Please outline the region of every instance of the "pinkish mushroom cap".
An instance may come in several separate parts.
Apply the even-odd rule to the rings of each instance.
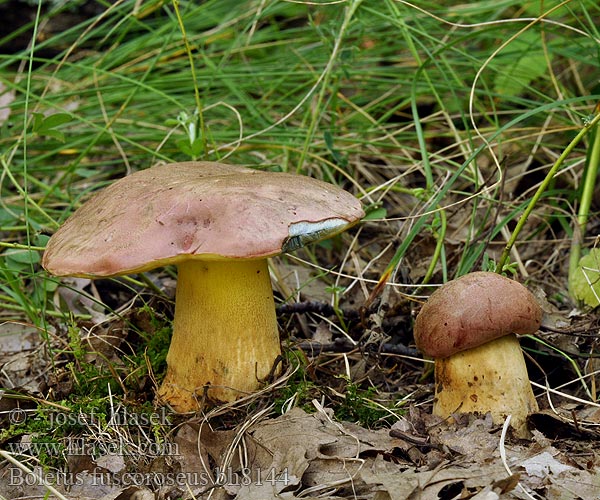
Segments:
[[[210,162],[185,162],[157,166],[137,172],[119,180],[101,191],[79,208],[51,238],[45,251],[42,264],[51,273],[61,276],[71,275],[93,277],[120,275],[143,271],[168,264],[175,264],[190,259],[251,259],[264,258],[297,248],[306,243],[331,236],[346,229],[364,216],[360,202],[349,193],[335,186],[309,177],[284,173],[274,173]]]
[[[534,296],[520,283],[497,274],[488,272],[474,272],[447,283],[433,293],[420,311],[415,321],[414,334],[416,345],[424,353],[434,358],[444,358],[465,350],[471,349],[511,333],[522,334],[534,333],[539,328],[542,317],[542,311]]]

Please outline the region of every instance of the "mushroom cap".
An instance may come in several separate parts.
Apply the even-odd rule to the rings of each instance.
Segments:
[[[433,293],[417,315],[414,327],[414,334],[416,345],[423,353],[434,358],[444,358],[465,350],[476,347],[511,333],[520,334],[534,333],[539,328],[542,317],[542,309],[531,292],[518,282],[492,272],[474,272],[448,282]]]
[[[301,175],[268,172],[211,162],[184,162],[156,166],[136,172],[117,181],[95,195],[80,207],[49,240],[42,261],[43,267],[54,275],[92,277],[112,276],[139,272],[193,258],[204,259],[249,259],[266,258],[339,233],[360,220],[364,215],[360,202],[351,194],[334,185]]]

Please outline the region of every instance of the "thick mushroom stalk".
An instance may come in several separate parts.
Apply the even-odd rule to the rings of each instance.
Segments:
[[[435,360],[435,399],[432,413],[444,418],[453,413],[490,413],[495,423],[501,423],[510,413],[512,427],[521,435],[526,435],[526,419],[529,414],[539,409],[531,387],[526,367],[519,342],[514,333],[471,349],[443,358]]]
[[[416,319],[414,333],[417,346],[426,354],[435,359],[435,396],[433,413],[444,418],[454,413],[489,412],[494,422],[500,424],[511,414],[511,424],[518,436],[524,437],[528,434],[526,422],[527,416],[538,408],[530,383],[522,351],[516,335],[534,333],[540,326],[542,311],[532,294],[517,282],[494,273],[476,272],[447,283],[434,293],[420,311]]]
[[[273,296],[266,259],[229,261],[191,260],[179,264],[173,335],[167,358],[168,368],[165,378],[158,392],[159,397],[180,412],[197,410],[201,401],[205,396],[212,401],[231,401],[257,390],[272,371],[274,362],[280,354],[280,344]]]

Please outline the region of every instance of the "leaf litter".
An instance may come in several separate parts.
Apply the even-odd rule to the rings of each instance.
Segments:
[[[2,438],[3,450],[10,444],[21,446],[20,458],[29,469],[72,499],[183,498],[194,499],[345,498],[403,499],[500,498],[536,498],[595,499],[599,498],[598,453],[590,444],[599,440],[600,407],[590,402],[560,400],[548,392],[549,407],[530,417],[534,437],[529,441],[508,438],[502,442],[500,429],[484,417],[462,416],[443,422],[429,414],[431,387],[407,377],[402,385],[394,381],[395,399],[421,393],[409,399],[412,405],[371,429],[338,419],[325,397],[301,408],[289,404],[279,413],[272,408],[272,394],[267,393],[268,402],[251,398],[252,412],[239,414],[245,402],[204,417],[181,417],[165,439],[173,442],[175,452],[144,457],[133,446],[130,454],[102,452],[67,455],[67,481],[58,469],[53,471],[36,464],[35,432]],[[70,394],[72,381],[60,363],[51,369],[47,348],[64,348],[65,340],[49,328],[50,338],[43,341],[37,328],[27,324],[5,323],[0,331],[0,372],[4,386],[39,399],[51,388],[57,401]],[[84,350],[85,363],[121,370],[124,345],[129,342],[125,318],[109,318],[95,308],[95,302],[77,302],[91,318],[81,329],[78,338]],[[44,497],[47,487],[29,479],[23,470],[15,482],[15,465],[5,462],[0,472],[0,494],[7,498]],[[347,380],[374,379],[391,371],[365,350],[356,355],[351,351],[335,356],[346,361]],[[108,442],[131,439],[134,429],[106,424],[89,430],[85,438]],[[16,409],[31,412],[35,407],[3,393],[0,403],[4,425],[14,423],[8,418]],[[401,308],[389,296],[380,315],[371,314],[366,327],[379,332],[384,321]],[[311,334],[311,341],[330,342],[334,337],[328,323],[321,319]],[[330,396],[343,397],[348,386],[339,377],[321,381]],[[164,480],[169,474],[183,479],[175,485]],[[156,440],[148,427],[138,433]],[[328,363],[322,362],[318,369],[324,374]],[[506,465],[502,459],[502,449],[506,456]]]
[[[0,494],[7,498],[43,498],[47,491],[44,482],[52,485],[67,498],[109,500],[135,498],[238,499],[259,500],[273,498],[372,498],[377,500],[474,498],[487,500],[505,498],[528,499],[535,498],[598,499],[600,490],[598,451],[589,445],[600,437],[595,428],[600,410],[594,406],[565,402],[553,411],[543,410],[531,416],[532,440],[502,439],[500,430],[489,418],[461,415],[444,422],[430,415],[426,404],[411,406],[390,425],[372,429],[336,419],[333,410],[314,399],[310,408],[292,407],[278,416],[270,405],[247,416],[242,424],[225,425],[218,418],[186,419],[173,429],[171,437],[176,452],[132,459],[132,455],[106,452],[73,454],[67,457],[68,477],[31,462],[25,465],[39,480],[6,462],[0,472]],[[41,395],[46,388],[43,373],[49,368],[39,359],[46,346],[35,327],[14,323],[5,323],[0,338],[0,363],[4,386],[32,395]],[[91,334],[87,341],[92,354],[85,355],[88,362],[102,362],[120,344],[113,331],[110,338]],[[35,448],[35,432],[4,441],[18,444],[23,456]],[[125,429],[109,426],[95,430],[98,439],[120,440]],[[18,401],[2,394],[0,408],[5,416],[21,406]],[[172,485],[162,479],[168,472],[184,480]]]
[[[561,498],[598,499],[600,477],[588,458],[583,462],[556,449],[548,439],[536,430],[532,442],[523,441],[506,444],[507,462],[513,474],[508,473],[500,458],[500,434],[487,418],[473,418],[450,425],[413,408],[409,417],[396,426],[406,439],[397,438],[389,429],[368,430],[355,424],[335,421],[332,409],[322,407],[315,401],[316,412],[309,413],[297,407],[278,417],[259,420],[240,434],[238,430],[213,430],[206,424],[183,424],[174,439],[178,446],[177,466],[179,472],[201,479],[200,484],[190,484],[188,492],[180,491],[184,498],[260,499],[279,498],[373,498],[377,500],[475,498]],[[64,493],[70,498],[89,499],[150,498],[150,489],[140,486],[98,485],[98,470],[117,475],[127,467],[122,457],[101,456],[95,460],[93,472],[87,470],[79,472],[76,484]],[[6,468],[0,478],[1,492],[18,499],[22,493],[6,484],[8,476]],[[28,488],[27,495],[44,494],[44,486]],[[416,431],[418,427],[431,429],[425,439]],[[238,442],[232,454],[231,445]]]

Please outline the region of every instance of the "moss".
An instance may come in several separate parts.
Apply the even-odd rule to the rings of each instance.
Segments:
[[[312,381],[311,381],[307,372],[307,360],[301,351],[284,351],[283,355],[287,364],[291,367],[292,373],[285,386],[280,389],[274,401],[275,412],[282,413],[291,402],[293,406],[299,407],[310,413],[314,413],[315,409],[311,402],[315,397],[319,397],[320,393],[319,387]]]
[[[351,421],[368,428],[374,427],[386,417],[390,416],[390,411],[383,406],[376,404],[372,398],[377,396],[377,390],[373,387],[369,387],[365,389],[360,388],[359,385],[348,380],[347,377],[340,377],[346,380],[345,394],[343,400],[335,408],[335,415],[337,419],[345,421]]]

